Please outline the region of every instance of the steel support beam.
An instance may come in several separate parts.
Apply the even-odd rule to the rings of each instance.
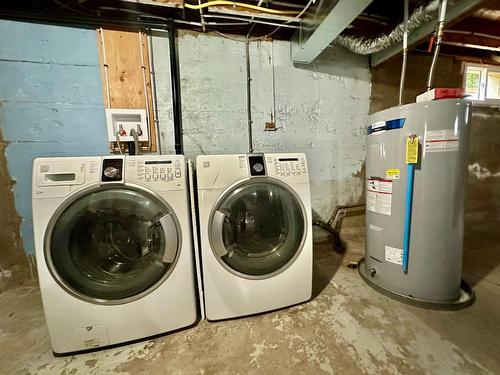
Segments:
[[[463,0],[456,3],[453,7],[449,6],[447,12],[445,20],[445,28],[456,22],[465,15],[473,10],[486,0]],[[424,24],[415,30],[411,32],[408,38],[408,44],[409,48],[418,44],[434,33],[436,26],[436,19]],[[403,47],[401,43],[387,48],[379,52],[372,54],[371,59],[371,64],[373,68],[378,65],[401,52]]]
[[[305,36],[303,29],[298,30],[292,39],[292,61],[295,63],[309,64],[326,48],[330,45],[333,40],[373,1],[371,0],[340,0],[337,2],[325,2],[335,4],[330,10],[325,10],[327,13],[319,24],[309,36]],[[316,20],[308,20],[306,16],[303,23],[305,25],[314,24]]]

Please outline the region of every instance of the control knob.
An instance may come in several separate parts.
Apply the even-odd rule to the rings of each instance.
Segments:
[[[119,170],[116,168],[111,166],[104,169],[104,175],[108,178],[115,179],[115,178],[119,177]]]
[[[255,163],[253,166],[254,171],[258,173],[262,172],[264,168],[262,164],[260,163]]]

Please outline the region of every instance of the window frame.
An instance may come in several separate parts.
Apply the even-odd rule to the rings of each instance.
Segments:
[[[500,73],[500,66],[494,65],[471,63],[464,63],[464,70],[462,86],[466,91],[467,75],[467,68],[475,68],[481,70],[481,74],[479,92],[479,99],[471,99],[474,105],[487,106],[491,106],[500,107],[500,98],[496,99],[490,99],[486,98],[486,95],[488,87],[488,73],[493,72]]]

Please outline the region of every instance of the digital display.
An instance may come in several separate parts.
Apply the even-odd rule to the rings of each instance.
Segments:
[[[285,162],[293,161],[297,162],[300,160],[297,158],[280,158],[279,161],[282,162],[282,161]]]
[[[145,161],[145,164],[148,165],[165,164],[172,164],[172,161],[168,160],[164,160],[160,161]]]

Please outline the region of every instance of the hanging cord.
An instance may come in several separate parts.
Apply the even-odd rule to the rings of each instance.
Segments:
[[[149,99],[146,74],[146,66],[144,57],[144,53],[143,48],[146,46],[143,42],[142,36],[143,32],[139,31],[139,45],[141,62],[141,66],[143,82],[143,86],[145,102],[146,116],[146,124],[148,124],[147,128],[149,143],[152,144],[151,135],[152,131],[151,130],[151,126],[155,126],[150,122]],[[135,152],[139,152],[137,148]]]
[[[442,39],[445,19],[446,13],[447,4],[447,0],[441,0],[439,10],[439,14],[436,32],[436,41],[434,53],[432,61],[429,72],[427,84],[427,91],[431,90],[433,83],[434,73],[439,53],[441,43]]]
[[[249,153],[253,153],[254,149],[253,148],[252,125],[251,104],[251,83],[250,60],[250,41],[247,39],[245,43],[246,51],[245,57],[246,57],[247,84],[247,108],[248,130]]]
[[[154,55],[153,42],[151,33],[151,29],[149,29],[149,34],[147,38],[149,45],[149,55],[150,73],[151,91],[152,95],[151,95],[153,106],[153,122],[156,130],[157,140],[157,148],[160,155],[162,154],[162,139],[161,135],[159,118],[158,107],[158,101],[156,87],[157,89],[155,72]]]
[[[403,59],[401,73],[399,93],[399,105],[401,106],[403,103],[403,94],[404,90],[405,80],[407,65],[408,43],[408,24],[409,4],[409,0],[404,0],[404,22],[403,45]]]
[[[100,35],[101,39],[102,51],[103,64],[104,68],[104,76],[106,92],[107,100],[107,108],[111,108],[110,88],[109,87],[108,66],[106,56],[106,52],[104,36],[104,31],[102,27],[99,30]]]

